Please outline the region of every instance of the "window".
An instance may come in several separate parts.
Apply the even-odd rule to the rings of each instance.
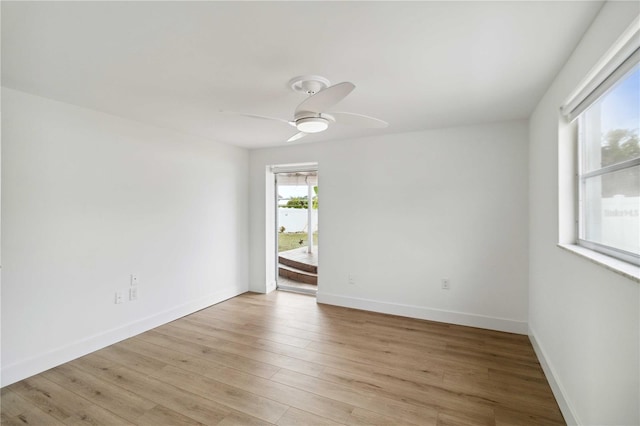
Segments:
[[[640,140],[639,136],[640,120],[640,64],[635,64],[632,69],[625,74],[607,91],[578,116],[579,160],[579,193],[578,244],[586,247],[636,264],[640,264]]]
[[[576,123],[577,131],[576,169],[577,181],[575,195],[577,228],[573,239],[574,243],[586,249],[604,254],[640,267],[640,18],[636,18],[582,82],[561,108],[568,121]],[[564,205],[568,212],[571,206]]]

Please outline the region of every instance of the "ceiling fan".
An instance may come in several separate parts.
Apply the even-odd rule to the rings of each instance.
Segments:
[[[231,113],[253,118],[279,121],[296,128],[298,132],[288,139],[288,142],[297,140],[309,134],[325,131],[333,123],[338,122],[342,124],[352,125],[369,128],[384,128],[388,126],[388,122],[361,114],[346,112],[325,112],[330,108],[346,97],[356,88],[352,82],[344,82],[333,85],[324,77],[313,75],[306,75],[293,78],[288,82],[292,90],[309,95],[310,96],[297,106],[294,112],[293,120],[288,120],[272,117],[227,111],[220,112]]]

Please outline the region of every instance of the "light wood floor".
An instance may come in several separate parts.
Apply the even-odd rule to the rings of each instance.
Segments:
[[[136,424],[163,425],[213,424],[224,425],[241,424],[316,425],[355,424],[394,425],[522,425],[565,424],[527,337],[315,304],[315,297],[276,291],[268,295],[247,293],[2,389],[2,425],[102,424],[107,425]]]

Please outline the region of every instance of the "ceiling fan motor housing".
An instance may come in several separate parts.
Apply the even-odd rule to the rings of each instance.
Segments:
[[[289,85],[291,89],[299,93],[303,93],[308,95],[312,95],[330,86],[330,81],[323,77],[315,75],[304,75],[302,76],[294,77],[289,81]]]

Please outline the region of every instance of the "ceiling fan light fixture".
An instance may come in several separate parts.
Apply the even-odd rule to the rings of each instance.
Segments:
[[[310,117],[308,118],[301,118],[296,121],[296,125],[297,129],[301,132],[308,133],[316,133],[321,132],[327,129],[329,125],[328,120],[320,117]]]

